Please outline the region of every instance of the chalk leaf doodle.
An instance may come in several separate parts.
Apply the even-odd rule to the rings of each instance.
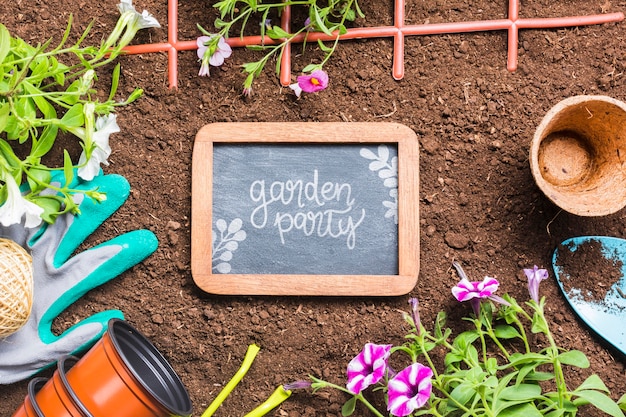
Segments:
[[[369,165],[369,169],[374,172],[378,172],[378,176],[382,179],[385,187],[390,188],[389,193],[391,200],[382,202],[383,206],[387,208],[384,218],[393,218],[395,224],[398,224],[398,159],[396,155],[389,160],[390,154],[389,149],[386,145],[382,144],[378,146],[378,154],[376,154],[369,149],[363,148],[359,151],[362,157],[372,161]]]
[[[236,218],[229,223],[222,219],[218,219],[215,224],[220,237],[213,229],[212,238],[212,261],[213,269],[220,273],[226,274],[231,271],[231,266],[229,262],[232,260],[234,251],[238,250],[239,243],[245,240],[247,236],[246,232],[242,229],[243,222],[240,218]]]

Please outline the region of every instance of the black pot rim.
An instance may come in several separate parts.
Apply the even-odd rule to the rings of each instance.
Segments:
[[[72,355],[65,355],[58,360],[57,365],[57,369],[62,383],[65,390],[69,395],[74,404],[79,410],[83,415],[85,417],[93,417],[86,407],[78,397],[69,383],[67,379],[66,372],[80,359]],[[68,362],[71,362],[70,366],[68,366]]]
[[[38,417],[45,417],[38,404],[35,397],[37,393],[49,379],[42,377],[36,377],[31,380],[28,385],[28,395],[31,405]]]
[[[149,340],[135,328],[123,320],[115,318],[109,321],[108,326],[109,335],[117,352],[126,366],[141,385],[153,398],[173,416],[186,417],[191,416],[192,410],[191,400],[187,391],[179,377],[171,366],[163,356]],[[149,369],[151,375],[143,375],[139,368]]]

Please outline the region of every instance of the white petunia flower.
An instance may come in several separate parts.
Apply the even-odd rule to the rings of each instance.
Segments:
[[[135,18],[133,24],[137,29],[155,28],[159,28],[161,27],[157,19],[153,16],[146,10],[143,10],[141,14],[136,10],[132,3],[132,0],[121,0],[118,6],[118,9],[122,15],[123,14],[130,11],[134,13]]]
[[[88,161],[84,150],[81,154],[79,160],[78,174],[81,179],[89,181],[99,174],[101,164],[108,165],[107,160],[111,153],[111,149],[109,145],[109,137],[111,133],[115,133],[121,131],[117,123],[115,114],[110,114],[106,116],[98,117],[95,124],[95,131],[92,138],[94,146]]]
[[[25,215],[25,222],[24,227],[31,228],[38,226],[42,220],[41,215],[45,212],[43,208],[23,197],[15,180],[10,174],[5,174],[4,178],[6,194],[6,201],[0,208],[0,225],[7,227],[13,224],[19,224]]]
[[[140,14],[132,4],[132,0],[121,0],[117,7],[121,15],[114,29],[105,43],[106,48],[112,47],[117,42],[118,47],[125,47],[132,41],[138,31],[142,29],[153,28],[160,28],[161,26],[156,18],[150,14],[146,9]]]

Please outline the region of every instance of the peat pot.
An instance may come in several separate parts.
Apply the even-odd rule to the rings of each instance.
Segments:
[[[583,95],[568,98],[556,104],[545,116],[535,132],[530,149],[530,166],[535,181],[544,194],[556,205],[566,211],[579,216],[602,216],[614,213],[626,206],[626,172],[623,167],[626,160],[626,104],[610,97],[604,96]]]

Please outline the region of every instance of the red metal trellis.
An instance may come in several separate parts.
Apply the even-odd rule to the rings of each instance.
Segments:
[[[405,25],[404,0],[394,0],[394,26],[351,28],[339,39],[393,38],[393,59],[392,76],[398,80],[404,78],[404,37],[414,35],[428,35],[502,30],[508,31],[508,44],[507,67],[510,72],[517,69],[519,29],[542,29],[581,26],[621,21],[625,18],[622,12],[595,15],[554,18],[519,18],[520,0],[509,0],[508,15],[507,19],[429,24]],[[168,73],[170,88],[178,87],[178,51],[197,50],[196,40],[178,41],[178,0],[168,0],[168,42],[128,46],[125,50],[131,54],[140,54],[156,52],[168,52]],[[227,40],[231,47],[242,47],[247,45],[276,44],[274,40],[257,36],[231,38]],[[291,52],[288,46],[282,56],[280,79],[281,84],[285,86],[291,83]],[[334,40],[337,36],[330,36],[322,32],[310,32],[296,36],[292,42],[299,43],[305,41]],[[282,15],[281,27],[286,31],[290,32],[291,14],[288,6]]]

